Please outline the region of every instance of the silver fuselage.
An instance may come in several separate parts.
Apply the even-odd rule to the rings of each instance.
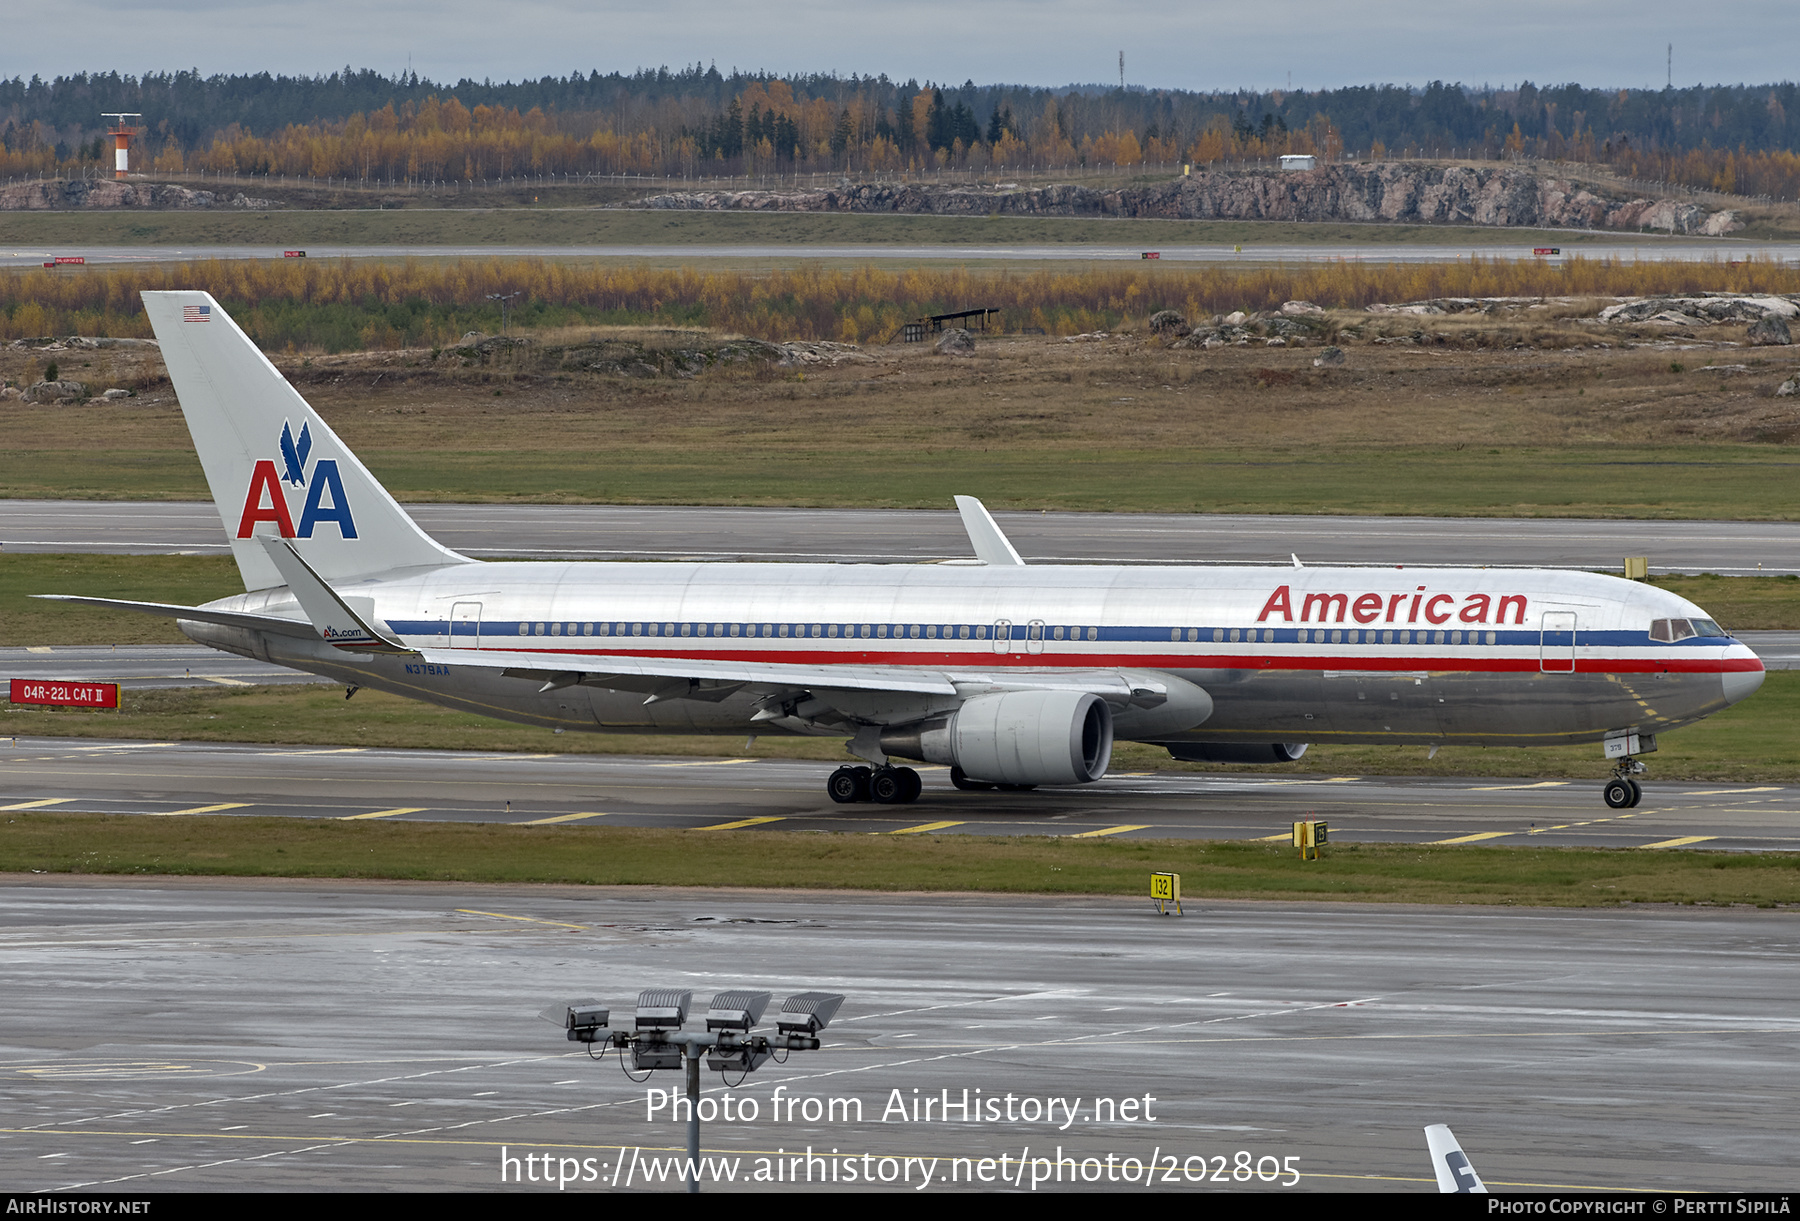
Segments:
[[[773,732],[782,726],[754,722],[758,693],[647,700],[643,690],[580,684],[545,690],[494,669],[441,660],[444,650],[475,659],[490,651],[541,656],[545,670],[604,671],[606,657],[694,658],[909,668],[949,677],[960,689],[1056,673],[1158,672],[1183,678],[1211,695],[1212,712],[1201,724],[1173,724],[1162,714],[1126,708],[1115,716],[1118,737],[1165,741],[1544,745],[1593,741],[1622,730],[1654,733],[1693,722],[1749,695],[1762,682],[1763,665],[1747,647],[1725,636],[1659,643],[1648,635],[1653,619],[1705,616],[1697,606],[1653,586],[1587,573],[1514,569],[1258,568],[670,563],[473,563],[341,584],[345,596],[372,599],[374,614],[403,642],[441,658],[433,662],[263,632],[183,621],[183,631],[205,644],[344,681],[499,718],[571,730],[688,733]],[[292,596],[283,586],[222,600],[211,607],[298,616]],[[902,700],[863,719],[896,723],[938,710]]]

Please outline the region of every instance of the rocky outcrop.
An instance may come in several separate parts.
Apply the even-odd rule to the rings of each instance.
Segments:
[[[1727,323],[1757,322],[1767,318],[1790,319],[1800,317],[1800,302],[1785,296],[1717,292],[1688,296],[1663,296],[1638,298],[1620,302],[1601,310],[1598,317],[1601,322],[1661,322],[1676,325],[1705,325]]]
[[[1191,330],[1184,316],[1175,310],[1163,310],[1152,315],[1147,321],[1152,333],[1171,338],[1179,338],[1190,334]]]
[[[79,402],[87,397],[88,389],[86,385],[78,381],[70,380],[40,380],[28,388],[23,395],[24,401],[35,403],[58,403]]]
[[[158,183],[110,179],[46,179],[0,186],[0,211],[28,211],[90,209],[202,210],[209,209],[265,209],[274,206],[269,200],[249,197],[240,192],[228,194]]]
[[[15,339],[8,344],[10,348],[51,352],[67,350],[132,349],[160,350],[157,341],[153,339],[75,336],[58,337],[44,336]]]
[[[957,356],[972,355],[975,350],[975,338],[971,332],[962,328],[948,328],[936,342],[935,349],[938,354]]]
[[[1448,166],[1383,163],[1327,165],[1310,171],[1208,171],[1157,185],[1101,189],[1069,184],[1010,190],[877,182],[787,193],[763,191],[674,193],[648,197],[637,206],[657,209],[970,215],[1099,216],[1201,220],[1347,221],[1661,231],[1714,236],[1741,228],[1733,213],[1677,201],[1609,197],[1577,183],[1510,166]]]
[[[1781,315],[1769,314],[1749,326],[1747,333],[1748,342],[1755,346],[1784,346],[1793,344],[1791,333],[1786,321]]]

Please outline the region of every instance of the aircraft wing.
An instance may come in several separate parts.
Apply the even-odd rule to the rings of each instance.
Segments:
[[[832,665],[828,666],[701,659],[602,655],[563,655],[483,649],[478,651],[457,649],[421,649],[425,661],[447,666],[472,666],[498,670],[511,677],[541,680],[547,684],[572,685],[578,682],[605,686],[607,677],[629,680],[620,684],[624,689],[639,689],[646,684],[640,680],[689,681],[785,688],[821,688],[900,692],[955,696],[958,688],[944,674],[896,667]]]

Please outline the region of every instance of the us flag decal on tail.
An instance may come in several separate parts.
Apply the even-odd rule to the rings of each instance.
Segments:
[[[196,322],[205,323],[210,321],[211,305],[184,305],[183,310],[182,322]]]

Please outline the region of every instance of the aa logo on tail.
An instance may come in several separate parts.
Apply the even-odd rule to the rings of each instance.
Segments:
[[[314,465],[309,478],[305,467],[313,446],[309,424],[304,421],[297,440],[288,421],[284,421],[278,445],[282,466],[280,470],[273,459],[260,459],[254,465],[236,535],[240,539],[252,538],[255,526],[263,522],[273,523],[283,538],[312,538],[320,523],[335,523],[343,539],[356,539],[357,532],[336,459],[319,459]],[[296,530],[285,485],[307,489]]]

